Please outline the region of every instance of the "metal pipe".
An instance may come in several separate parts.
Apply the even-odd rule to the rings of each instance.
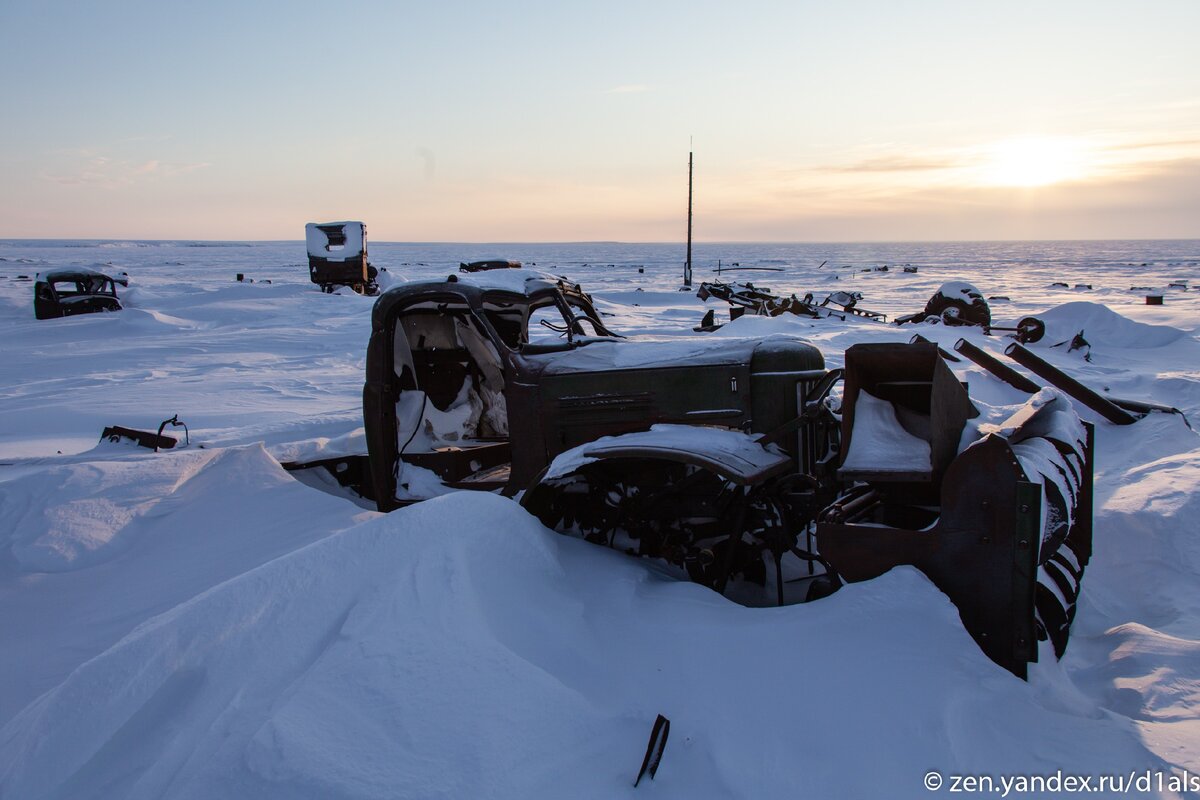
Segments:
[[[1013,343],[1004,350],[1005,354],[1069,395],[1098,413],[1114,424],[1125,425],[1136,422],[1137,418],[1036,355],[1018,343]]]
[[[939,346],[938,349],[939,354],[946,360],[957,363],[962,360]],[[910,343],[933,343],[919,333],[914,335],[910,340]]]
[[[1119,407],[1126,410],[1143,416],[1152,412],[1179,414],[1185,425],[1191,430],[1190,422],[1180,409],[1165,405],[1136,400],[1125,399],[1108,396],[1109,400]]]
[[[822,515],[822,521],[840,524],[847,523],[869,511],[880,502],[880,495],[877,490],[868,488],[865,492],[846,500],[840,500],[828,508]]]
[[[960,353],[998,378],[1019,390],[1032,394],[1040,390],[1040,386],[1027,377],[966,340],[961,338],[954,344],[954,350]]]

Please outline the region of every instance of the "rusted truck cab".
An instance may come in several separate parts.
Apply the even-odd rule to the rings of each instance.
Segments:
[[[450,276],[446,281],[408,284],[388,290],[376,303],[367,358],[364,416],[375,500],[382,511],[401,505],[396,483],[401,461],[431,469],[452,487],[498,489],[512,495],[528,487],[557,454],[600,437],[646,430],[657,424],[702,425],[762,433],[797,416],[797,381],[809,387],[824,375],[824,359],[815,347],[795,337],[761,340],[628,341],[609,330],[590,298],[578,285],[561,278],[529,270],[509,270]],[[788,451],[798,455],[802,445],[795,437],[787,442]],[[463,423],[437,427],[456,412]]]

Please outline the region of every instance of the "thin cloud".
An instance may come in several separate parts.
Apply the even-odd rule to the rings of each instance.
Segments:
[[[1134,142],[1111,145],[1106,149],[1115,150],[1135,150],[1154,149],[1177,148],[1191,148],[1200,145],[1200,139],[1181,139],[1177,140],[1170,140]]]
[[[78,169],[63,173],[43,173],[41,179],[62,185],[88,185],[112,188],[127,186],[144,180],[170,179],[211,166],[206,162],[181,164],[163,162],[153,159],[138,163],[101,156],[91,155]]]
[[[652,91],[650,86],[643,84],[629,84],[625,85],[621,85],[604,90],[603,93],[608,94],[627,94],[642,93]]]
[[[141,135],[135,135],[122,138],[115,141],[116,144],[155,142],[161,142],[173,139],[173,134],[143,134]]]
[[[937,171],[964,167],[964,162],[950,159],[918,158],[899,156],[886,156],[868,159],[853,163],[817,168],[821,171],[841,173],[883,173]]]
[[[172,178],[178,176],[188,174],[211,166],[210,162],[197,162],[188,164],[172,164],[158,165],[156,168],[156,173],[168,178]]]

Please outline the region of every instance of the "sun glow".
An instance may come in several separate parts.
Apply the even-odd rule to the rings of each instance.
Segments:
[[[1086,149],[1081,141],[1059,138],[1025,137],[998,142],[986,151],[984,170],[984,180],[991,185],[1022,187],[1038,187],[1077,179],[1086,176]]]

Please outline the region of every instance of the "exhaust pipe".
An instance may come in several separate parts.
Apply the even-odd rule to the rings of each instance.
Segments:
[[[1136,422],[1137,418],[1036,355],[1018,343],[1013,343],[1004,350],[1005,354],[1069,395],[1115,424],[1126,425]]]

